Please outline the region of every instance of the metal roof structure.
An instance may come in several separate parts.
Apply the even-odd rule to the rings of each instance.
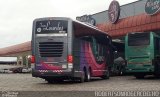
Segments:
[[[101,24],[97,24],[97,27],[103,31],[108,32],[108,34],[112,36],[112,37],[116,37],[125,36],[127,33],[132,32],[144,32],[151,31],[155,30],[160,29],[160,13],[152,16],[148,15],[145,13],[142,14],[134,16],[131,16],[120,20],[115,24],[109,23],[111,22]]]
[[[26,42],[19,44],[7,47],[3,48],[0,49],[0,56],[6,56],[12,54],[24,52],[32,50],[31,49],[31,41],[27,41],[29,42]]]
[[[116,24],[108,23],[110,22],[106,23],[99,24],[95,25],[101,30],[105,32],[108,32],[109,35],[113,37],[116,37],[123,36],[130,32],[143,32],[155,30],[160,29],[160,13],[152,16],[147,15],[147,14],[144,13],[139,15],[133,16],[132,16],[119,20]],[[4,48],[1,48],[0,51],[0,56],[1,56],[17,53],[21,52],[30,51],[31,49],[31,42],[30,41],[20,44]]]

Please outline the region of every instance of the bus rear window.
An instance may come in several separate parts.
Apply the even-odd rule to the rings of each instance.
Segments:
[[[68,22],[63,20],[45,20],[41,21],[37,21],[36,24],[35,30],[36,34],[43,34],[54,33],[58,34],[62,33],[64,33],[62,34],[67,33]]]
[[[148,45],[150,44],[150,33],[136,33],[132,34],[129,34],[128,37],[128,46],[135,46]]]

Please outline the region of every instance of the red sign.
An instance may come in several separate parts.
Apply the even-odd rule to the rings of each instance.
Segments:
[[[111,23],[116,23],[118,21],[120,14],[120,7],[118,1],[113,0],[110,5],[108,11],[108,16]]]

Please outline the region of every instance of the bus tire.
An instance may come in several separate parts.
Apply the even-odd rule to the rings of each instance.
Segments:
[[[135,78],[138,79],[144,79],[144,76],[146,75],[142,74],[137,75],[139,74],[133,76],[137,77]]]
[[[154,72],[155,77],[159,78],[160,76],[160,62],[157,60],[155,63],[155,74]]]
[[[85,81],[88,82],[90,81],[91,77],[91,72],[90,71],[92,70],[89,69],[84,71],[85,73]]]
[[[85,79],[85,74],[83,70],[81,77],[79,78],[79,82],[82,83],[83,83]]]
[[[53,82],[58,83],[60,83],[64,81],[63,79],[54,79]]]
[[[54,83],[53,82],[53,80],[51,79],[44,79],[50,84]]]
[[[100,78],[105,79],[109,79],[110,75],[108,70],[106,73],[105,71],[105,74]]]

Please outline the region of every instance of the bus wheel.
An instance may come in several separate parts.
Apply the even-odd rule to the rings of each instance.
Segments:
[[[155,72],[154,73],[155,77],[160,78],[160,62],[158,61],[156,61],[155,64]]]
[[[145,75],[144,74],[140,74],[138,75],[133,75],[137,78],[135,79],[143,79]]]
[[[53,83],[53,80],[51,79],[44,79],[49,83]]]
[[[105,79],[109,79],[110,73],[109,75],[109,71],[105,72],[105,74],[100,78]]]
[[[85,74],[83,70],[81,77],[79,79],[80,83],[83,83],[85,79]]]
[[[87,72],[85,69],[85,81],[88,82],[89,82],[91,78],[91,73],[89,68]]]
[[[60,83],[64,81],[63,79],[54,79],[53,82],[58,83]]]

